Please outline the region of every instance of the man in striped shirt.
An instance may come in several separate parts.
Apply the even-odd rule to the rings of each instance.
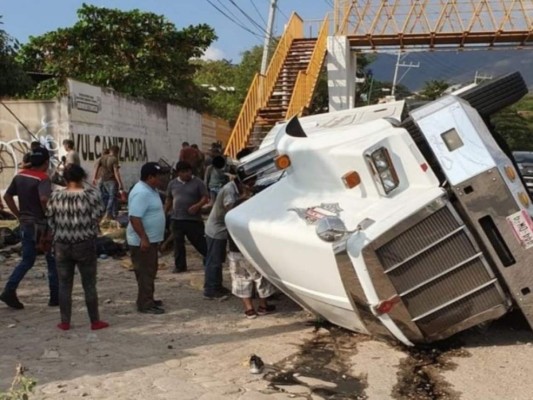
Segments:
[[[10,210],[20,221],[22,252],[22,260],[15,268],[9,278],[3,291],[0,295],[0,299],[10,307],[16,309],[23,309],[24,305],[19,300],[16,293],[17,288],[27,272],[33,267],[41,240],[47,233],[47,225],[45,215],[46,204],[51,193],[51,183],[47,173],[49,165],[49,151],[44,147],[40,146],[32,149],[29,159],[31,164],[30,168],[24,169],[14,177],[4,196],[5,203]],[[49,247],[45,252],[48,269],[48,276],[50,293],[49,306],[58,306],[58,280],[55,260]],[[18,196],[18,207],[13,199]]]

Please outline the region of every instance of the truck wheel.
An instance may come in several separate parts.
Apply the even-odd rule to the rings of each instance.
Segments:
[[[529,92],[526,84],[519,72],[515,72],[504,76],[492,81],[488,81],[458,95],[461,98],[467,101],[471,106],[475,108],[482,117],[486,118],[498,111],[516,102]],[[401,126],[407,130],[414,139],[416,143],[420,144],[424,139],[419,129],[410,116],[402,121]]]
[[[528,93],[528,88],[523,78],[519,72],[515,72],[504,76],[495,80],[486,82],[458,95],[461,98],[467,101],[471,106],[475,108],[482,117],[487,117],[504,108],[515,103]]]

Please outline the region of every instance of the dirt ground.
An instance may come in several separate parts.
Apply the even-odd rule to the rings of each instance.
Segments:
[[[252,320],[244,319],[239,300],[234,298],[224,302],[203,300],[202,293],[203,274],[199,257],[191,257],[189,273],[171,274],[172,259],[164,256],[156,284],[156,297],[164,300],[166,315],[139,314],[135,310],[136,282],[126,260],[99,260],[99,292],[102,318],[112,325],[107,329],[91,332],[78,276],[74,291],[73,328],[66,333],[55,328],[59,318],[59,309],[48,307],[44,260],[40,257],[21,285],[18,296],[25,305],[25,310],[12,310],[0,303],[0,391],[9,389],[18,362],[28,369],[26,375],[36,380],[37,385],[31,399],[196,399],[200,400],[324,399],[533,399],[533,334],[517,313],[488,326],[474,329],[437,345],[414,349],[378,341],[318,322],[313,316],[282,296],[276,298],[277,313]],[[254,375],[249,372],[248,361],[251,354],[258,354],[267,365],[262,374]],[[19,257],[13,256],[0,263],[0,284],[4,283]]]

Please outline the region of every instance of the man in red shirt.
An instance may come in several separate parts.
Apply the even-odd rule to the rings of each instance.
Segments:
[[[22,259],[12,272],[3,291],[0,295],[0,300],[10,307],[16,309],[21,309],[25,307],[19,300],[16,293],[19,284],[27,273],[33,266],[40,246],[45,242],[41,239],[46,237],[47,225],[45,214],[46,205],[51,192],[51,183],[47,173],[49,162],[49,151],[44,147],[40,146],[32,149],[29,157],[30,167],[19,172],[13,179],[4,196],[5,203],[10,210],[20,221],[22,252]],[[48,269],[48,275],[50,294],[48,306],[58,306],[58,279],[55,260],[50,248],[46,249],[41,248],[45,253]],[[18,197],[19,207],[14,200],[14,196]]]

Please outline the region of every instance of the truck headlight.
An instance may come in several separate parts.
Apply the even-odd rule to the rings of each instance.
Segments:
[[[399,185],[399,180],[388,151],[385,147],[381,147],[376,150],[370,152],[365,156],[369,159],[374,177],[382,194],[387,195]]]

